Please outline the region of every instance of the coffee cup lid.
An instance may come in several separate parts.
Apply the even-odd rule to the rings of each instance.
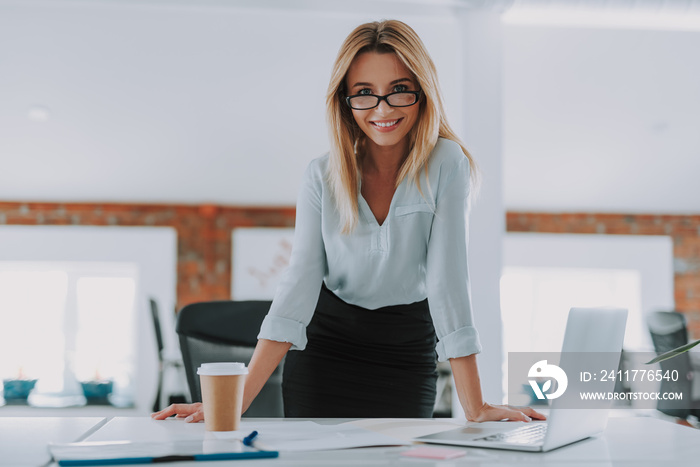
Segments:
[[[236,362],[215,362],[213,363],[202,363],[197,372],[198,375],[214,376],[231,375],[244,375],[249,373],[244,363]]]

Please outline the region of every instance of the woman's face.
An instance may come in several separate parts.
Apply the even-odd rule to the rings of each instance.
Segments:
[[[369,94],[383,96],[391,93],[405,91],[419,91],[418,83],[412,74],[394,53],[365,52],[356,56],[350,66],[346,76],[346,87],[349,96],[361,94]],[[419,103],[406,107],[390,107],[386,100],[382,100],[378,106],[367,110],[351,110],[358,125],[371,141],[379,146],[386,147],[396,146],[402,143],[417,120],[419,113]]]

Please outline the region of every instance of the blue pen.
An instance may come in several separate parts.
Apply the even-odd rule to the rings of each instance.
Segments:
[[[252,432],[242,440],[243,444],[247,446],[253,446],[253,440],[257,437],[258,433],[259,432],[254,430],[253,432]]]
[[[258,435],[258,431],[253,431],[246,437],[242,441],[244,445],[254,448],[261,452],[268,452],[273,451],[255,440]]]

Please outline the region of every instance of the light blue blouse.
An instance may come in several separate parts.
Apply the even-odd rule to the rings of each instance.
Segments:
[[[385,222],[380,226],[367,203],[359,194],[359,223],[350,235],[340,233],[339,219],[325,175],[329,160],[329,155],[311,161],[305,173],[297,202],[295,235],[290,263],[276,291],[271,308],[262,325],[258,338],[292,343],[291,350],[303,350],[307,343],[306,328],[312,318],[323,281],[330,290],[345,302],[368,309],[418,302],[427,298],[438,340],[436,349],[440,361],[480,353],[481,346],[472,315],[467,257],[468,228],[469,162],[457,143],[440,137],[431,154],[428,167],[429,185],[422,170],[421,183],[424,199],[413,181],[404,179],[396,189]]]

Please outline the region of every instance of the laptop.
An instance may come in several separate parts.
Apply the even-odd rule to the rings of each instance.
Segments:
[[[607,424],[608,414],[612,402],[602,402],[603,408],[588,409],[578,408],[568,408],[563,397],[552,399],[550,414],[547,421],[519,422],[486,422],[467,426],[452,430],[414,438],[417,442],[503,449],[523,451],[544,452],[579,441],[603,432]],[[580,369],[571,358],[566,362],[567,352],[595,352],[596,362],[602,368],[618,368],[623,342],[627,317],[627,309],[599,308],[572,308],[569,313],[562,350],[562,359],[558,365],[569,375],[567,392],[575,396],[579,390],[585,390],[583,383],[576,378]],[[614,380],[596,383],[596,391],[613,392],[615,384]]]

